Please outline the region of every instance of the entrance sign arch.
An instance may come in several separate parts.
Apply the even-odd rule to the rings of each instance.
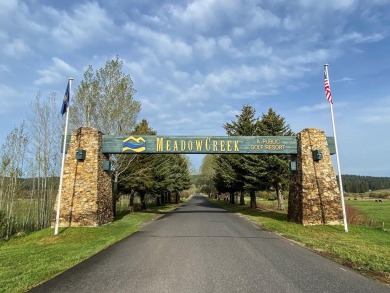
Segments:
[[[291,156],[291,169],[288,214],[288,220],[306,225],[321,224],[340,224],[342,220],[342,211],[339,191],[330,155],[335,153],[334,141],[332,137],[326,137],[323,131],[311,128],[305,129],[295,136],[157,136],[142,136],[138,135],[124,136],[114,136],[104,135],[96,129],[88,127],[83,127],[74,131],[68,139],[63,179],[59,226],[96,226],[113,221],[111,180],[107,165],[109,154],[251,154],[282,154]]]

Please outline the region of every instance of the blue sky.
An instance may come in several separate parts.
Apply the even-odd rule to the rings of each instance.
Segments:
[[[146,118],[159,135],[225,135],[222,125],[235,119],[245,103],[254,106],[259,117],[271,107],[286,119],[295,133],[310,127],[323,129],[329,137],[333,135],[329,105],[325,98],[323,82],[323,65],[328,62],[330,83],[334,101],[334,109],[342,173],[375,176],[390,176],[390,2],[386,0],[331,0],[325,1],[303,0],[191,0],[170,1],[166,0],[94,1],[0,0],[0,142],[4,141],[7,134],[26,117],[30,105],[39,91],[44,98],[51,92],[57,92],[59,112],[68,77],[74,77],[73,89],[77,87],[88,65],[98,69],[117,55],[124,63],[124,71],[131,75],[137,92],[135,99],[141,102],[142,108],[139,119]],[[195,168],[199,167],[202,156],[190,156]]]

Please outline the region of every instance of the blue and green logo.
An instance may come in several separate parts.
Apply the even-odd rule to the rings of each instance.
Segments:
[[[146,146],[144,138],[140,137],[136,138],[132,136],[129,137],[123,141],[123,145],[122,152],[135,152],[139,153],[145,151],[146,147]]]

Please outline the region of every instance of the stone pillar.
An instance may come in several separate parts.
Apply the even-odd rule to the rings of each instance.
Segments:
[[[330,152],[328,148],[325,133],[321,130],[309,128],[302,131],[297,135],[298,145],[298,150],[296,158],[297,171],[291,173],[290,182],[288,216],[288,220],[305,225],[328,224],[342,224],[343,217],[339,190],[331,159]],[[323,156],[321,160],[315,161],[312,152],[316,150],[322,151]]]
[[[88,127],[83,127],[74,131],[71,137],[66,156],[64,169],[62,190],[59,226],[63,227],[78,226],[96,226],[113,221],[112,200],[112,186],[110,173],[103,171],[103,161],[108,160],[108,156],[101,153],[102,135],[98,130]],[[76,152],[79,148],[86,151],[86,155],[84,160],[76,160]],[[55,217],[57,206],[55,208],[52,225],[55,226]],[[56,205],[59,202],[57,197]]]

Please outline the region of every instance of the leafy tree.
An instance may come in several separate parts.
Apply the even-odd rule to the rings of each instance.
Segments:
[[[58,182],[54,179],[60,172],[60,165],[61,135],[59,131],[61,124],[60,114],[57,107],[56,94],[52,92],[46,99],[42,99],[38,92],[34,102],[30,106],[31,110],[28,115],[27,125],[29,140],[29,164],[30,176],[33,180],[33,184],[30,195],[31,199],[35,199],[37,204],[36,228],[41,229],[50,226],[54,203],[56,194],[58,190]],[[31,209],[26,216],[30,216]]]
[[[284,205],[282,193],[282,189],[288,185],[289,175],[289,170],[288,165],[289,157],[285,155],[267,155],[262,158],[263,164],[265,168],[265,172],[263,174],[264,182],[268,182],[272,188],[274,188],[278,202],[278,209],[282,210],[284,209]],[[288,124],[286,124],[285,120],[286,119],[275,113],[271,107],[267,114],[263,114],[259,125],[260,127],[260,135],[267,136],[290,136],[294,135]]]
[[[30,110],[27,115],[27,120],[13,130],[7,137],[0,150],[0,237],[8,238],[19,231],[30,231],[50,226],[56,192],[58,191],[58,177],[60,165],[61,133],[61,120],[55,93],[51,93],[48,97],[43,99],[39,92],[35,99],[30,105]],[[20,209],[21,198],[28,199],[23,206],[23,213]]]
[[[134,100],[135,91],[131,77],[123,73],[123,62],[117,56],[115,59],[107,61],[104,68],[101,68],[94,73],[91,64],[84,74],[84,78],[78,87],[75,94],[74,100],[71,104],[72,108],[71,115],[71,124],[73,128],[85,126],[95,127],[104,133],[109,135],[116,134],[128,134],[133,130],[136,124],[136,119],[141,109],[140,103]]]
[[[18,230],[17,223],[17,216],[15,212],[15,203],[18,198],[18,196],[23,188],[21,179],[24,174],[24,163],[26,155],[26,151],[28,144],[28,138],[25,132],[24,122],[19,127],[15,127],[7,136],[4,143],[0,149],[0,228],[0,239],[4,238],[8,239]]]

